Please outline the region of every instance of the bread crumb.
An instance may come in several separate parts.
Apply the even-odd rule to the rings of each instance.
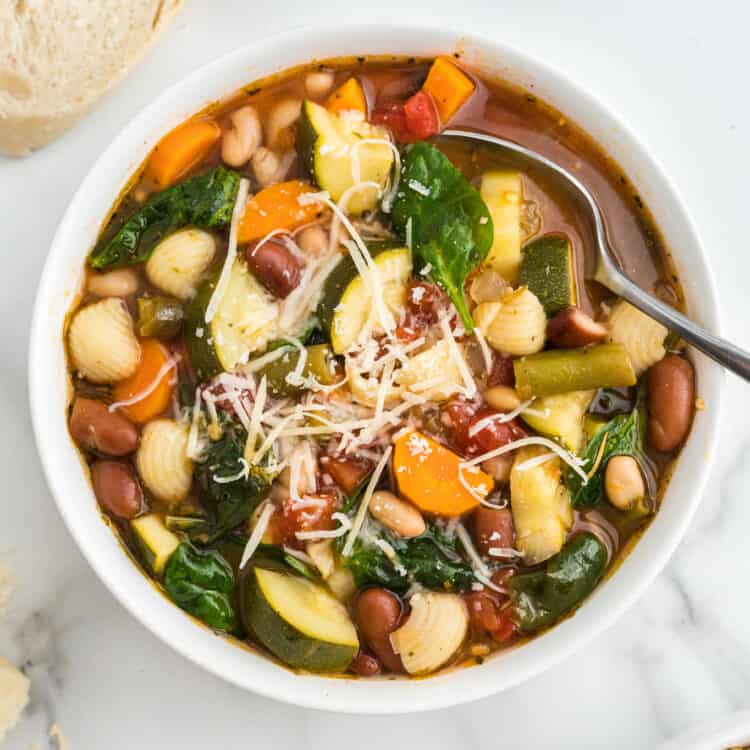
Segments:
[[[6,733],[14,728],[29,700],[30,681],[25,675],[6,659],[0,657],[0,744],[5,739]]]

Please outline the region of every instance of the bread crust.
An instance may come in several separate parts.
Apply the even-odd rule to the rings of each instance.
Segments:
[[[60,2],[56,0],[9,0],[0,7],[0,154],[21,157],[52,142],[90,110],[96,102],[124,77],[140,61],[183,6],[183,0],[100,0],[95,3]]]

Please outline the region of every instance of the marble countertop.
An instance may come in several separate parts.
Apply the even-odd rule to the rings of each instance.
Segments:
[[[0,160],[0,222],[6,283],[0,296],[0,339],[4,347],[0,375],[0,462],[3,479],[0,557],[14,566],[19,584],[11,610],[0,619],[0,654],[29,666],[33,700],[19,727],[5,741],[9,750],[51,747],[48,726],[58,721],[74,750],[116,750],[159,745],[190,750],[214,746],[246,747],[261,741],[272,747],[351,748],[384,748],[383,741],[411,747],[460,747],[651,748],[683,731],[750,705],[750,555],[746,554],[750,514],[750,428],[744,409],[731,406],[748,402],[748,388],[730,376],[723,436],[703,503],[680,549],[646,594],[616,625],[575,656],[515,690],[457,709],[413,716],[368,718],[368,731],[361,731],[362,719],[293,708],[239,690],[198,669],[157,640],[116,602],[81,556],[61,522],[43,478],[31,432],[26,393],[27,340],[35,286],[52,236],[69,198],[99,153],[131,116],[165,88],[202,64],[254,38],[294,26],[366,16],[342,0],[264,5],[243,0],[188,0],[188,7],[157,48],[96,111],[55,145],[24,160]],[[749,5],[741,0],[640,0],[604,4],[597,0],[533,0],[523,3],[472,0],[456,3],[432,0],[428,20],[493,35],[546,60],[583,84],[637,131],[677,185],[698,227],[719,283],[725,335],[750,348],[746,280],[750,280],[750,256],[747,245],[750,103],[747,91]],[[380,0],[377,20],[403,16],[402,3]]]

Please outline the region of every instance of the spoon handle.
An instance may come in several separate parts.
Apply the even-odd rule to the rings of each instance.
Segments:
[[[701,327],[676,310],[640,288],[623,274],[619,269],[609,268],[607,275],[607,285],[610,289],[646,314],[669,328],[673,332],[717,362],[727,368],[746,381],[750,382],[750,353]]]

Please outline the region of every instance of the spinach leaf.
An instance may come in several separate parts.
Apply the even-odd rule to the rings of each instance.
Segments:
[[[572,470],[568,470],[567,481],[573,507],[580,508],[592,507],[600,501],[603,495],[604,470],[609,459],[618,455],[630,455],[639,460],[642,455],[646,421],[643,399],[640,395],[636,407],[628,414],[621,414],[616,416],[600,428],[591,439],[585,449],[583,469],[589,473],[596,466],[596,470],[585,485],[579,475]]]
[[[94,268],[103,269],[129,265],[147,260],[156,244],[167,235],[182,227],[190,225],[206,229],[222,227],[230,223],[239,184],[240,176],[235,172],[220,166],[208,172],[191,177],[169,188],[154,195],[128,219],[112,238],[96,245],[87,262]]]
[[[442,590],[468,590],[474,581],[473,571],[463,560],[458,552],[456,540],[449,537],[436,525],[429,525],[422,535],[409,539],[395,536],[383,528],[377,530],[375,537],[392,546],[397,558],[393,561],[371,540],[373,535],[368,533],[364,536],[369,540],[364,542],[362,536],[356,541],[351,555],[343,559],[345,565],[352,573],[358,587],[373,582],[395,591],[404,591],[415,581],[428,588]],[[368,521],[372,528],[376,525]]]
[[[231,567],[216,550],[200,550],[188,542],[182,542],[171,555],[165,569],[164,578],[164,587],[171,599],[179,606],[211,627],[219,630],[232,631],[237,627],[236,612],[231,600],[235,585],[234,577]]]
[[[217,481],[237,474],[243,468],[245,432],[232,422],[226,422],[223,426],[223,433],[220,439],[210,443],[204,460],[196,466],[195,477],[202,491],[201,498],[209,513],[206,543],[211,543],[242,523],[252,514],[269,488],[274,476],[265,466],[251,466],[246,474],[230,481]]]
[[[593,534],[586,532],[577,535],[563,547],[560,553],[549,559],[542,570],[514,576],[507,582],[514,609],[514,620],[522,633],[530,633],[549,626],[572,609],[593,590],[603,574],[608,562],[608,553],[603,543]]]
[[[487,256],[493,241],[493,223],[488,209],[479,193],[441,151],[427,142],[418,142],[406,148],[403,154],[400,187],[392,212],[394,227],[405,242],[410,234],[412,247],[423,269],[430,269],[426,275],[447,292],[456,308],[467,331],[473,330],[473,322],[464,293],[464,285],[469,273]]]

